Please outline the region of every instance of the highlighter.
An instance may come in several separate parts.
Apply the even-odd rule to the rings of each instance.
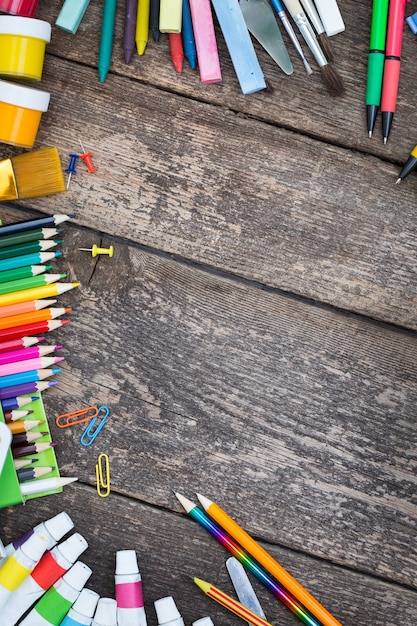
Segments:
[[[81,592],[78,598],[69,611],[59,626],[90,626],[99,600],[99,594],[92,590],[84,588]]]
[[[116,552],[115,589],[117,608],[117,620],[118,626],[147,626],[146,614],[145,613],[142,589],[142,581],[137,562],[136,554],[134,550],[122,550]]]

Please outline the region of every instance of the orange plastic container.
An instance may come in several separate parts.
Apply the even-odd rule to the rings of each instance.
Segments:
[[[11,83],[4,81],[0,81],[0,142],[1,142],[24,148],[33,148],[43,112],[47,111],[49,105],[50,95],[48,92],[38,90],[17,84]]]

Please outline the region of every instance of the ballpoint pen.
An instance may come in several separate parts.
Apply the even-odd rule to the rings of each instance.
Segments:
[[[367,81],[366,88],[366,96],[365,100],[367,116],[367,129],[370,138],[374,128],[378,109],[381,102],[381,96],[385,54],[385,48],[388,14],[388,8],[389,0],[373,0],[370,39],[368,59]]]
[[[406,162],[402,168],[396,181],[396,184],[400,183],[403,179],[407,177],[417,166],[417,144],[411,152]]]

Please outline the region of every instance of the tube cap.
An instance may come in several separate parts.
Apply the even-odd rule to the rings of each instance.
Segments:
[[[136,552],[133,550],[122,550],[116,552],[116,566],[115,573],[116,575],[131,574],[135,574],[139,573],[139,570],[137,562]]]
[[[179,621],[181,624],[182,617],[178,610],[174,600],[172,596],[168,596],[162,598],[155,601],[154,602],[155,609],[157,614],[158,624],[161,625],[171,622]]]
[[[84,617],[92,618],[96,609],[99,598],[99,594],[92,590],[85,588],[81,590],[79,597],[72,606],[72,609],[77,612]]]
[[[207,616],[197,620],[192,623],[192,626],[214,626],[214,624],[213,622],[209,616]]]
[[[44,524],[47,530],[52,537],[57,541],[61,539],[61,538],[75,526],[69,515],[65,512],[62,512],[57,515],[45,521]]]
[[[38,562],[46,550],[47,548],[47,540],[45,536],[42,537],[36,534],[32,534],[20,547],[21,551],[30,559],[36,562]]]
[[[92,570],[85,564],[78,560],[63,576],[63,578],[67,584],[69,584],[74,590],[81,591],[87,581],[92,574]]]
[[[60,544],[56,548],[69,563],[74,563],[77,559],[88,547],[88,543],[82,535],[78,533],[75,533],[66,540]]]
[[[51,38],[51,26],[48,22],[41,20],[27,17],[13,16],[0,16],[0,34],[17,35],[39,39],[49,43]]]
[[[94,617],[93,623],[97,626],[117,626],[117,604],[115,599],[109,598],[100,598],[98,602],[96,611]]]

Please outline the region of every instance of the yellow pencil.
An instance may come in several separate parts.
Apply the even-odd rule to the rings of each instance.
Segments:
[[[80,285],[79,281],[71,283],[55,283],[35,288],[0,295],[0,307],[27,301],[32,300],[53,297],[61,294]]]
[[[135,38],[137,50],[139,55],[143,55],[145,49],[148,42],[149,24],[150,8],[150,0],[139,0],[138,5],[137,17],[136,24],[136,36]]]
[[[295,579],[263,548],[245,531],[218,505],[202,495],[197,494],[198,499],[207,513],[211,517],[238,543],[261,565],[301,604],[324,626],[341,626],[341,624]]]
[[[211,584],[198,578],[194,577],[193,579],[194,583],[200,587],[204,593],[235,614],[254,626],[271,626],[271,624],[236,600],[229,596],[219,589]]]

